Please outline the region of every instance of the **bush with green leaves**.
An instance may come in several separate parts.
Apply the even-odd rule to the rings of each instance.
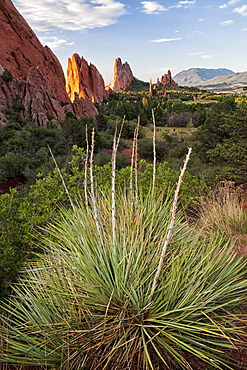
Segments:
[[[19,218],[19,200],[16,189],[9,194],[0,195],[0,298],[2,298],[8,293],[9,283],[15,281],[21,264],[26,260],[28,251],[28,246],[25,244],[24,237],[25,232],[21,221]]]
[[[246,261],[235,257],[230,243],[216,236],[204,240],[182,221],[181,216],[177,215],[173,238],[167,249],[162,270],[153,295],[151,291],[155,274],[169,227],[171,198],[163,193],[151,192],[144,198],[139,193],[138,200],[123,192],[116,198],[117,216],[115,228],[112,223],[111,196],[98,192],[97,219],[94,207],[81,203],[72,210],[61,210],[61,218],[46,228],[47,236],[40,236],[44,251],[37,260],[26,265],[18,284],[13,287],[15,294],[1,305],[2,336],[0,361],[18,365],[39,365],[48,368],[106,370],[128,369],[132,370],[151,369],[192,369],[195,361],[202,370],[205,364],[218,369],[232,369],[232,363],[224,354],[224,348],[232,348],[241,342],[242,328],[236,324],[241,319],[232,313],[232,309],[245,299],[247,292]]]
[[[30,252],[37,249],[37,244],[34,246],[39,228],[59,216],[60,207],[70,208],[70,203],[66,193],[59,174],[57,170],[52,170],[49,174],[45,168],[43,173],[39,173],[36,182],[24,191],[14,191],[10,194],[0,196],[0,222],[2,226],[2,230],[0,234],[0,252],[3,257],[2,260],[6,268],[2,270],[4,276],[0,283],[0,290],[2,290],[2,296],[6,294],[10,282],[15,281],[17,276],[20,263],[31,257]],[[84,197],[84,151],[82,148],[74,147],[75,152],[70,163],[60,170],[73,200],[79,193],[82,200]],[[196,177],[187,173],[183,182],[181,190],[180,207],[187,209],[192,206],[194,202],[199,195],[204,195],[208,192],[205,184]],[[105,192],[111,187],[111,171],[110,156],[102,159],[96,154],[95,159],[99,165],[104,160],[110,162],[102,166],[94,165],[95,180],[100,191]],[[170,169],[167,163],[161,163],[157,166],[156,173],[156,188],[158,192],[162,188],[165,194],[170,187],[174,185],[178,176],[178,172]],[[142,192],[143,196],[147,196],[152,179],[153,173],[153,166],[142,160],[139,162],[138,177],[138,185]],[[116,191],[120,194],[123,188],[130,189],[130,177],[131,169],[129,165],[126,167],[126,158],[123,157],[117,164],[116,179]],[[42,147],[36,154],[36,159],[39,155],[43,157],[47,154],[52,165],[52,160],[46,150],[42,151]],[[7,268],[6,260],[15,268]],[[22,259],[18,258],[21,252]],[[40,162],[40,169],[43,169]],[[19,160],[15,165],[19,164]],[[14,262],[18,260],[18,264]]]
[[[5,68],[1,76],[4,80],[8,82],[13,80],[13,77],[10,71],[6,69]]]

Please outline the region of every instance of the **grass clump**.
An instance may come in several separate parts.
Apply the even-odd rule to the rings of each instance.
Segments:
[[[181,217],[177,215],[172,239],[168,246],[156,288],[150,301],[151,290],[170,221],[171,197],[152,192],[144,198],[140,193],[137,202],[123,192],[116,200],[117,215],[113,233],[111,197],[98,193],[97,206],[99,215],[96,228],[94,210],[90,205],[80,204],[72,210],[61,210],[61,219],[47,228],[50,236],[43,239],[44,254],[26,267],[18,284],[13,287],[15,292],[2,307],[2,340],[0,361],[18,365],[39,365],[47,369],[102,369],[113,370],[128,369],[132,370],[155,369],[199,369],[193,366],[196,357],[200,363],[218,369],[232,369],[232,365],[224,355],[224,348],[236,348],[242,334],[241,325],[236,326],[236,317],[229,312],[247,295],[246,261],[235,258],[230,244],[217,236],[212,236],[208,241],[203,240],[183,223]]]
[[[211,198],[202,198],[199,200],[199,204],[197,216],[198,220],[197,225],[204,233],[209,234],[213,232],[218,232],[229,237],[239,234],[243,234],[247,232],[247,215],[244,209],[241,188],[236,188],[233,182],[227,181],[229,182],[223,182],[221,187],[217,188],[213,193]]]

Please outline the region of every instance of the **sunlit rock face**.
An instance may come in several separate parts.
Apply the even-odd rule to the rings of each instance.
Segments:
[[[52,51],[47,47],[42,45],[35,34],[25,20],[14,6],[11,0],[1,0],[0,11],[0,38],[1,42],[0,63],[1,67],[0,76],[0,109],[4,107],[12,108],[18,104],[19,108],[24,116],[30,116],[40,125],[44,125],[48,122],[47,112],[56,119],[64,120],[66,111],[71,111],[78,116],[82,115],[81,112],[85,110],[80,104],[72,105],[65,88],[66,83],[64,74],[59,61]],[[87,107],[86,111],[92,115],[96,114],[94,106],[91,101],[86,100],[84,103]],[[4,79],[4,70],[10,71],[13,79]]]
[[[1,0],[0,15],[0,36],[1,44],[0,63],[3,68],[9,70],[14,78],[27,80],[30,68],[35,68],[39,67],[40,72],[42,73],[46,82],[48,88],[52,90],[58,99],[69,102],[66,92],[64,88],[65,84],[65,77],[61,66],[57,58],[47,46],[44,48],[30,27],[14,6],[10,0]]]
[[[67,80],[66,89],[71,101],[75,101],[75,93],[77,93],[78,97],[83,99],[86,98],[90,99],[93,102],[100,102],[104,99],[108,97],[108,93],[105,90],[105,84],[102,76],[97,69],[93,64],[89,64],[85,59],[77,54],[73,54],[71,58],[68,59],[67,76]]]
[[[126,61],[123,65],[120,58],[117,58],[114,63],[113,80],[110,85],[106,88],[110,93],[114,93],[119,91],[130,86],[134,78],[132,71],[129,64]]]

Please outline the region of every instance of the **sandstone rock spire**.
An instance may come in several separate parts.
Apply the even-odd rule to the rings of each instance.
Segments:
[[[171,72],[169,69],[166,75],[165,73],[161,78],[160,81],[161,85],[162,83],[165,87],[168,83],[169,84],[172,86],[178,86],[178,85],[172,78]]]
[[[0,108],[7,107],[11,108],[17,103],[23,106],[22,110],[23,116],[30,116],[36,120],[37,124],[41,125],[45,125],[48,120],[47,113],[60,120],[65,119],[65,109],[71,111],[78,116],[83,115],[85,111],[95,115],[97,111],[92,102],[86,100],[81,104],[72,104],[66,92],[65,85],[66,84],[64,74],[60,63],[55,55],[47,46],[43,47],[35,34],[28,24],[18,11],[10,0],[1,0],[0,15],[0,37],[1,43],[0,64],[4,70],[10,71],[14,79],[7,81],[0,77]]]
[[[77,93],[80,98],[87,98],[95,102],[100,102],[109,96],[105,89],[105,85],[104,80],[102,76],[94,65],[92,64],[89,65],[87,61],[82,57],[77,54],[73,54],[71,58],[68,59],[67,76],[67,80],[66,89],[69,96],[72,101],[74,101],[74,94]]]
[[[117,58],[114,63],[113,79],[110,85],[106,87],[107,90],[114,93],[119,91],[130,86],[134,78],[130,65],[126,62],[123,65],[120,58]]]

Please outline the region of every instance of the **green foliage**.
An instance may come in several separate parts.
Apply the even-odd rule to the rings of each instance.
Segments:
[[[145,138],[144,139],[140,139],[138,143],[138,152],[141,158],[151,161],[153,160],[153,142],[151,139]],[[156,157],[158,161],[160,161],[164,160],[167,156],[168,151],[166,147],[164,142],[157,142],[156,145]]]
[[[8,82],[13,80],[13,77],[10,71],[6,69],[5,68],[1,76],[4,80]]]
[[[246,110],[245,106],[237,107],[235,103],[232,99],[226,100],[225,98],[221,104],[216,107],[209,112],[205,124],[199,128],[195,138],[197,141],[195,142],[194,149],[199,155],[202,161],[215,166],[216,168],[217,179],[221,181],[226,180],[234,181],[238,183],[243,183],[247,181],[245,164],[247,159],[247,137],[246,133],[247,127]]]
[[[28,248],[23,238],[25,233],[23,226],[19,217],[19,199],[16,190],[12,190],[11,194],[5,194],[0,196],[0,267],[0,298],[3,298],[8,292],[9,283],[16,281],[17,274],[22,262],[27,258]]]
[[[21,102],[17,101],[16,101],[12,104],[12,108],[13,110],[19,112],[17,111],[22,111],[24,108],[23,104]]]
[[[72,114],[68,114],[65,120],[61,124],[61,129],[51,123],[44,127],[37,126],[32,120],[24,119],[18,111],[14,111],[6,108],[3,112],[9,121],[8,125],[0,127],[0,182],[7,178],[22,175],[26,177],[30,183],[34,182],[36,174],[40,172],[46,175],[55,166],[49,153],[48,146],[50,147],[57,160],[58,164],[64,166],[71,158],[71,150],[74,144],[82,147],[86,147],[86,125],[88,128],[89,142],[91,139],[91,134],[94,122],[92,117],[83,117],[79,120]],[[95,138],[95,151],[97,152],[102,146],[100,135],[96,129]]]
[[[5,293],[9,282],[13,281],[16,276],[19,264],[27,258],[29,252],[37,249],[37,231],[47,223],[58,217],[61,207],[70,208],[71,206],[57,169],[45,175],[39,174],[35,184],[31,185],[28,191],[19,191],[13,190],[11,194],[0,195],[0,223],[3,229],[0,239],[0,253],[5,256],[2,260],[7,267],[6,261],[9,259],[10,266],[14,265],[15,269],[7,268],[4,273],[4,277],[0,283],[0,289]],[[84,200],[84,187],[83,183],[84,175],[84,153],[83,149],[75,147],[71,163],[61,170],[62,175],[73,200],[80,195],[80,199]],[[198,178],[187,173],[183,182],[181,190],[180,207],[186,209],[191,208],[198,196],[207,194],[207,188],[204,182],[200,181]],[[97,186],[98,192],[108,192],[111,187],[111,158],[110,154],[102,158],[102,154],[100,151],[95,157],[94,175]],[[162,163],[157,166],[156,180],[156,187],[158,192],[161,188],[165,194],[168,193],[170,188],[174,185],[178,176],[178,172],[169,168],[167,163]],[[129,189],[130,183],[130,171],[129,163],[125,157],[119,157],[117,161],[116,182],[117,191],[120,195],[123,188]],[[147,164],[144,160],[139,162],[138,180],[139,186],[143,196],[147,196],[150,189],[150,182],[152,181],[153,169],[152,164]],[[23,259],[18,258],[18,264],[14,262],[19,254],[20,249]],[[36,247],[34,247],[34,241],[36,241]]]
[[[97,205],[100,213],[99,224],[102,242],[100,244],[93,209],[80,203],[74,212],[63,210],[61,219],[46,228],[47,235],[42,237],[44,254],[34,262],[27,265],[18,285],[13,287],[15,294],[1,305],[1,319],[4,324],[1,331],[1,361],[14,364],[76,369],[81,368],[115,370],[127,368],[136,370],[166,368],[186,369],[192,368],[196,357],[201,369],[206,365],[219,369],[233,369],[233,361],[224,356],[224,348],[234,348],[243,332],[240,325],[235,325],[242,319],[229,312],[247,295],[246,261],[235,257],[228,242],[213,235],[209,240],[204,240],[177,217],[173,240],[168,249],[159,281],[151,302],[149,300],[154,273],[157,267],[169,222],[171,199],[162,192],[143,198],[140,193],[138,204],[134,204],[129,194],[121,193],[117,199],[118,216],[115,240],[112,235],[111,201],[107,194],[99,195]]]

